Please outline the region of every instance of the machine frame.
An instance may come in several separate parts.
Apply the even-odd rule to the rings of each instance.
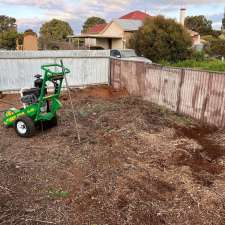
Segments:
[[[62,84],[66,74],[70,73],[69,69],[64,67],[62,60],[60,64],[49,64],[41,66],[41,68],[44,72],[42,80],[42,84],[40,88],[40,94],[38,98],[36,103],[28,105],[20,109],[12,108],[9,109],[3,113],[3,124],[8,127],[14,126],[19,136],[26,137],[32,136],[34,132],[35,126],[38,122],[56,120],[56,114],[58,110],[62,107],[62,105],[59,99],[62,87]],[[48,82],[54,83],[54,90],[53,94],[48,95],[46,91],[48,87]],[[48,110],[42,113],[42,108],[48,104]]]

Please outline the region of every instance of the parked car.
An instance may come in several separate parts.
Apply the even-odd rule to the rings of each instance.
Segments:
[[[137,55],[134,50],[130,49],[124,50],[112,49],[110,52],[110,56],[114,58],[118,58],[126,60],[140,61],[141,62],[150,63],[151,65],[152,61],[144,57],[137,56]]]

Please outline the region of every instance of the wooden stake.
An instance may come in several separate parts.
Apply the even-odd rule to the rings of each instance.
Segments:
[[[72,112],[73,112],[74,124],[76,128],[77,134],[78,139],[79,143],[81,142],[79,130],[77,120],[76,118],[74,106],[72,100],[71,94],[68,83],[67,77],[65,75],[65,79],[66,87],[68,91],[70,101]]]

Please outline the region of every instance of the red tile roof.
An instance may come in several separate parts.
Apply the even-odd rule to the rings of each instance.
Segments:
[[[150,17],[150,15],[146,13],[139,11],[136,11],[132,12],[119,18],[119,19],[123,19],[138,20],[144,20],[148,17]],[[88,29],[87,33],[86,31],[85,33],[92,34],[97,34],[104,30],[104,29],[108,24],[106,23],[104,24],[98,24]]]
[[[132,12],[128,14],[121,17],[119,18],[121,19],[125,19],[140,20],[144,20],[148,17],[150,17],[150,15],[146,13],[139,11],[136,11]]]
[[[101,32],[107,25],[107,23],[103,24],[98,24],[88,29],[89,30],[85,33],[93,34],[96,34]]]

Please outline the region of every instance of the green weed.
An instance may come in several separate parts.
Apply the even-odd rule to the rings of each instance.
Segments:
[[[59,190],[50,189],[48,192],[49,197],[54,198],[67,198],[69,196],[69,192],[65,191]]]

